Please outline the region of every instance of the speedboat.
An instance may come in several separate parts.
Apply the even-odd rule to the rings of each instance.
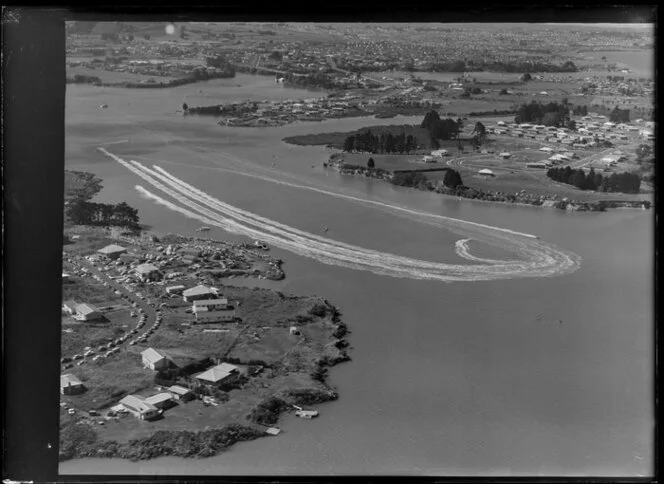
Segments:
[[[208,231],[212,229],[210,227],[204,226],[205,227],[201,227],[195,230],[198,232]]]

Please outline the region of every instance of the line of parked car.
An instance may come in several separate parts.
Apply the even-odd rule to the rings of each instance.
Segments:
[[[130,339],[139,332],[147,322],[147,315],[143,308],[137,308],[136,312],[133,310],[129,313],[133,317],[141,316],[135,328],[128,331],[120,337],[110,342],[106,345],[101,346],[95,351],[92,347],[85,348],[83,354],[77,354],[70,358],[66,357],[62,358],[63,369],[71,368],[75,364],[79,366],[84,365],[89,357],[95,362],[113,355],[120,351],[118,346]],[[162,320],[161,312],[158,311],[157,319],[150,329],[139,337],[130,341],[129,345],[135,345],[146,340],[161,324]],[[97,274],[91,273],[92,277],[106,287],[112,287],[110,283]],[[116,289],[113,293],[129,301],[129,297]],[[149,306],[151,304],[142,293],[137,293],[135,296],[145,301]],[[94,265],[95,259],[94,257],[89,256],[85,258]],[[133,288],[128,284],[123,287],[129,292],[133,291]],[[73,259],[69,258],[67,262],[78,265]],[[138,305],[136,301],[131,303],[135,309]],[[80,268],[81,272],[90,273],[84,268]],[[97,270],[108,269],[108,267],[102,267]]]

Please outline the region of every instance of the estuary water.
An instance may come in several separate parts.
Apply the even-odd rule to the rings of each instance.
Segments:
[[[330,382],[341,393],[338,401],[318,406],[321,416],[310,421],[284,416],[279,437],[238,444],[219,456],[201,460],[166,458],[137,463],[114,459],[82,459],[61,463],[60,474],[277,475],[288,474],[545,475],[650,475],[653,462],[653,215],[651,211],[617,210],[605,213],[571,213],[550,209],[487,204],[394,187],[378,180],[344,176],[322,167],[330,152],[324,147],[296,147],[280,141],[294,134],[352,130],[366,125],[417,123],[421,118],[351,119],[297,124],[273,128],[234,128],[217,126],[213,118],[183,117],[176,112],[185,96],[197,94],[197,85],[164,90],[134,90],[68,86],[66,168],[94,172],[104,179],[98,201],[124,201],[139,209],[141,221],[157,231],[192,234],[203,224],[214,227],[209,236],[229,240],[267,240],[273,254],[285,260],[286,280],[268,285],[285,293],[321,295],[339,307],[350,328],[351,360],[330,370]],[[211,86],[208,96],[224,98],[231,87]]]

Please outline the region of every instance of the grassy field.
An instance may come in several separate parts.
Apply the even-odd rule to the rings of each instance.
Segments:
[[[130,317],[128,309],[107,312],[105,315],[108,321],[102,322],[79,322],[68,316],[63,318],[63,332],[61,342],[62,356],[72,357],[74,354],[81,353],[86,346],[95,347],[105,344],[119,337],[130,328],[135,326],[135,319]]]
[[[423,155],[389,155],[362,153],[344,153],[343,158],[344,162],[351,165],[366,167],[369,158],[373,158],[376,168],[382,169],[390,171],[397,170],[414,170],[441,169],[445,167],[444,162],[432,163],[423,163]]]

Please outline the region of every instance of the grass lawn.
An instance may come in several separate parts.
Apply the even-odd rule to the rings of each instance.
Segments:
[[[76,366],[67,371],[78,377],[83,383],[87,390],[79,395],[63,396],[62,398],[75,408],[85,410],[106,408],[115,404],[126,395],[136,393],[154,385],[154,372],[143,368],[140,355],[122,351],[117,354],[94,363],[88,362],[82,366]]]
[[[366,167],[369,158],[373,158],[376,168],[392,171],[395,170],[419,170],[426,169],[445,168],[444,162],[432,163],[423,163],[423,155],[387,155],[364,153],[345,153],[343,159],[347,164],[357,166]]]

